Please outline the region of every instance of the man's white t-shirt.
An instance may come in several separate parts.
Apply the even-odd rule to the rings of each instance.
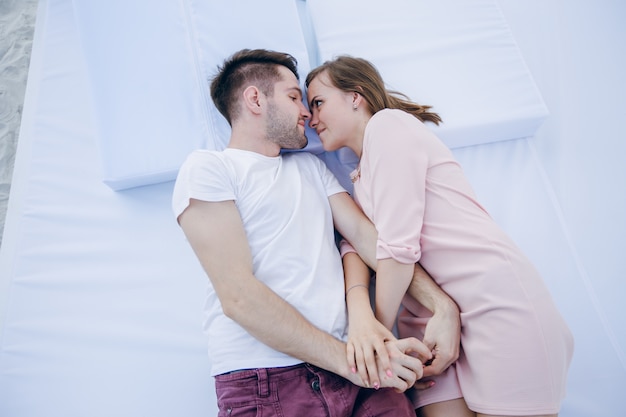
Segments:
[[[180,168],[173,195],[173,208],[176,218],[187,208],[190,198],[206,201],[221,201],[234,200],[242,218],[251,251],[255,276],[298,310],[314,325],[341,340],[345,339],[347,325],[342,264],[335,242],[332,215],[328,199],[331,195],[345,191],[320,159],[306,152],[290,153],[275,157],[269,157],[253,152],[228,148],[222,152],[202,150],[194,151]],[[302,361],[272,349],[255,339],[235,322],[224,315],[217,295],[210,283],[205,308],[206,318],[205,329],[208,334],[208,346],[213,375],[241,369],[278,367],[293,365]]]

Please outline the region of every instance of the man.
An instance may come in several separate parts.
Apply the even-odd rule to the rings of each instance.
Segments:
[[[365,380],[349,369],[344,341],[347,329],[342,266],[334,238],[333,223],[372,263],[376,231],[320,159],[305,152],[281,154],[281,149],[301,149],[306,145],[305,124],[311,113],[303,106],[295,59],[287,54],[263,50],[242,50],[226,61],[211,84],[211,95],[217,107],[232,126],[228,148],[221,152],[199,150],[192,153],[180,170],[173,196],[174,212],[189,242],[210,279],[210,290],[206,305],[209,348],[219,407],[225,414],[254,415],[259,407],[268,415],[290,415],[414,416],[414,411],[402,392],[413,385],[422,375],[422,362],[432,357],[431,350],[415,338],[386,341],[389,357],[375,358],[380,375]],[[445,297],[434,285],[429,296]]]

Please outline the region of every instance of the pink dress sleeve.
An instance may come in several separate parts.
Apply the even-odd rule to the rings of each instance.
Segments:
[[[417,262],[421,256],[420,236],[424,217],[426,181],[429,159],[421,144],[422,140],[421,134],[428,131],[424,124],[412,116],[396,111],[383,110],[373,117],[367,127],[363,155],[366,159],[371,207],[371,218],[379,233],[378,237],[376,255],[378,259],[392,258],[401,263],[409,264]]]
[[[357,252],[354,248],[347,240],[343,239],[340,241],[339,248],[342,259],[344,255],[348,253],[357,253]]]

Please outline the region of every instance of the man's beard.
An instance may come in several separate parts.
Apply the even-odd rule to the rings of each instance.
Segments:
[[[308,140],[305,134],[301,133],[298,124],[294,124],[290,117],[280,112],[274,104],[270,103],[268,108],[269,110],[268,125],[267,130],[268,140],[276,144],[282,149],[302,149],[307,145]]]

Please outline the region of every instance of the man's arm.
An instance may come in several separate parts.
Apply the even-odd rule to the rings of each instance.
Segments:
[[[408,294],[433,313],[426,327],[423,342],[433,353],[433,361],[424,368],[424,377],[439,375],[459,358],[460,350],[460,339],[461,329],[460,312],[456,303],[435,283],[427,272],[422,268],[420,264],[416,264],[414,275],[408,290]]]
[[[189,206],[178,219],[189,242],[211,281],[221,303],[225,315],[234,320],[253,336],[270,347],[346,377],[347,364],[343,367],[338,364],[345,364],[345,348],[341,342],[312,325],[294,308],[253,275],[251,254],[239,212],[233,201],[215,202],[206,202],[192,199]]]
[[[274,349],[337,374],[361,386],[365,386],[358,375],[350,372],[346,357],[346,345],[313,325],[293,307],[253,275],[251,254],[239,212],[233,201],[215,202],[206,202],[192,199],[189,206],[179,217],[179,222],[189,242],[209,277],[221,303],[224,313],[260,341]],[[403,390],[407,388],[405,381],[396,378],[386,380],[384,385]],[[413,358],[398,358],[394,366],[404,363],[408,366]]]

